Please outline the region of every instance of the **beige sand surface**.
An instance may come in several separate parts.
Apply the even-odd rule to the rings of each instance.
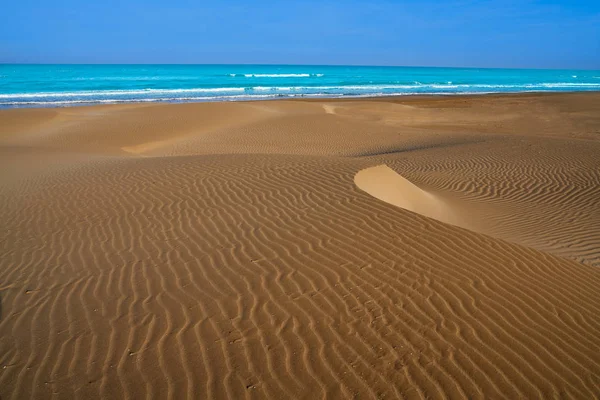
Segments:
[[[1,399],[186,398],[278,399],[295,398],[423,398],[600,398],[600,93],[583,94],[525,95],[191,104],[142,104],[0,111],[0,395]]]

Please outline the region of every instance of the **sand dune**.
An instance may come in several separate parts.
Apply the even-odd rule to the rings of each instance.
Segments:
[[[129,105],[0,111],[0,395],[2,399],[41,398],[576,398],[597,398],[600,394],[600,111],[599,94],[563,94],[335,101],[286,101],[214,104]]]
[[[451,196],[448,200],[443,196],[449,192],[437,192],[423,190],[400,175],[385,164],[360,170],[353,179],[358,187],[376,198],[388,203],[442,222],[514,242],[573,259],[595,266],[600,266],[600,255],[598,251],[599,234],[594,227],[598,222],[596,213],[599,209],[600,182],[596,171],[585,177],[588,191],[582,193],[566,184],[553,192],[546,188],[545,193],[537,193],[528,188],[515,193],[510,208],[495,201],[490,208],[488,196],[479,196],[480,204],[458,200]],[[565,203],[556,208],[554,197],[559,197]],[[473,197],[474,191],[461,187],[462,191]],[[561,184],[553,177],[548,180],[552,184]],[[533,208],[535,203],[543,208]],[[556,172],[556,177],[560,179],[560,173]],[[518,209],[520,204],[525,209]],[[549,232],[549,227],[556,228]]]
[[[448,205],[441,199],[434,194],[420,188],[398,174],[393,170],[385,165],[380,165],[361,170],[354,176],[354,181],[359,188],[380,200],[413,212],[447,223],[459,226],[461,225],[452,207]]]

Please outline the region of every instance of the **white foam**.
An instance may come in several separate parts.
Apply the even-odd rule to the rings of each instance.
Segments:
[[[365,91],[400,90],[413,90],[417,89],[421,92],[428,89],[520,89],[529,89],[542,88],[546,89],[559,88],[600,88],[600,83],[554,82],[550,83],[534,83],[518,85],[514,84],[416,84],[409,85],[403,84],[362,85],[300,86],[283,87],[277,86],[237,87],[202,88],[178,89],[147,89],[125,90],[104,90],[73,92],[6,93],[0,94],[0,99],[18,99],[69,98],[118,96],[123,97],[127,96],[162,95],[170,96],[180,94],[184,95],[209,93],[220,94],[249,92],[254,91],[263,92],[267,91],[280,92],[306,91],[310,92],[326,90],[335,90],[342,91],[346,90]]]
[[[309,89],[309,87],[268,87],[258,86],[256,87],[252,87],[252,90],[259,91],[289,91],[298,90]]]
[[[283,96],[274,94],[266,94],[262,95],[252,94],[243,94],[241,95],[201,96],[197,97],[170,97],[119,99],[120,98],[106,99],[72,100],[44,101],[18,101],[0,102],[0,106],[63,106],[93,104],[128,103],[147,102],[190,102],[199,101],[203,102],[220,101],[242,101],[276,99]],[[423,94],[449,96],[470,94],[473,95],[480,95],[494,93],[494,91],[472,91],[450,92],[413,92],[372,92],[359,94],[329,93],[289,93],[282,97],[339,98],[352,98],[375,97],[402,96],[410,96]],[[536,90],[519,90],[513,92],[536,92]]]
[[[151,98],[131,99],[101,99],[79,100],[40,101],[22,101],[0,102],[0,105],[8,106],[13,105],[58,105],[81,104],[91,104],[104,103],[108,104],[117,103],[157,102],[197,101],[222,100],[233,99],[231,100],[256,99],[261,99],[272,98],[275,96],[269,95],[231,95],[229,96],[214,96],[192,97]]]
[[[584,83],[562,82],[558,82],[556,83],[546,83],[526,85],[524,86],[529,87],[534,87],[539,86],[547,88],[557,88],[578,87],[588,87],[593,88],[595,87],[600,88],[600,83]]]
[[[107,96],[145,95],[146,94],[165,94],[188,93],[213,93],[244,92],[246,88],[240,87],[235,87],[231,88],[202,88],[180,89],[150,89],[128,90],[87,91],[75,92],[48,92],[26,93],[0,94],[0,99],[7,98],[30,98],[71,97],[84,97]]]
[[[446,84],[439,83],[427,84],[418,83],[408,84],[328,85],[312,86],[271,86],[170,89],[100,90],[93,90],[78,92],[0,93],[0,106],[39,105],[56,105],[135,102],[157,102],[239,100],[262,99],[284,97],[356,97],[431,94],[457,94],[507,92],[527,92],[561,90],[600,90],[600,82],[555,82],[520,84],[454,84],[450,81]]]
[[[279,78],[298,77],[309,77],[312,75],[305,73],[301,73],[303,74],[244,74],[245,77],[267,78]]]

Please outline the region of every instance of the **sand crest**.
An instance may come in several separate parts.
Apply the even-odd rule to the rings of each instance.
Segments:
[[[378,199],[410,211],[444,222],[456,225],[460,225],[456,220],[452,207],[445,204],[443,200],[428,192],[420,188],[398,174],[393,170],[385,165],[381,165],[360,170],[355,176],[354,179],[355,184],[362,190],[368,193]]]

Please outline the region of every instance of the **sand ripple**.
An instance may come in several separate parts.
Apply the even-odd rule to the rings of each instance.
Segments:
[[[408,125],[405,138],[391,122],[356,120],[341,113],[354,103],[341,102],[328,114],[319,103],[274,102],[239,105],[219,116],[208,110],[215,120],[239,111],[241,120],[197,128],[198,121],[184,123],[186,117],[202,119],[205,105],[121,106],[63,111],[78,114],[40,122],[24,135],[3,133],[4,164],[25,172],[17,179],[4,171],[0,187],[0,395],[4,398],[482,398],[592,398],[600,393],[600,271],[598,267],[598,171],[593,168],[597,143],[528,137],[516,148],[516,139],[490,134],[474,141],[473,134],[450,138]],[[295,127],[296,136],[277,154],[268,140],[279,127]],[[126,127],[144,126],[125,138],[112,131],[104,135],[97,124],[116,124],[117,114]],[[172,137],[160,130],[143,137],[148,110],[161,129],[178,123]],[[354,186],[356,172],[358,184],[387,190],[387,204]],[[435,220],[452,214],[451,223],[464,222],[465,229]],[[121,151],[126,146],[136,146],[136,154]],[[220,154],[231,139],[231,154]],[[345,135],[354,140],[337,143]]]

